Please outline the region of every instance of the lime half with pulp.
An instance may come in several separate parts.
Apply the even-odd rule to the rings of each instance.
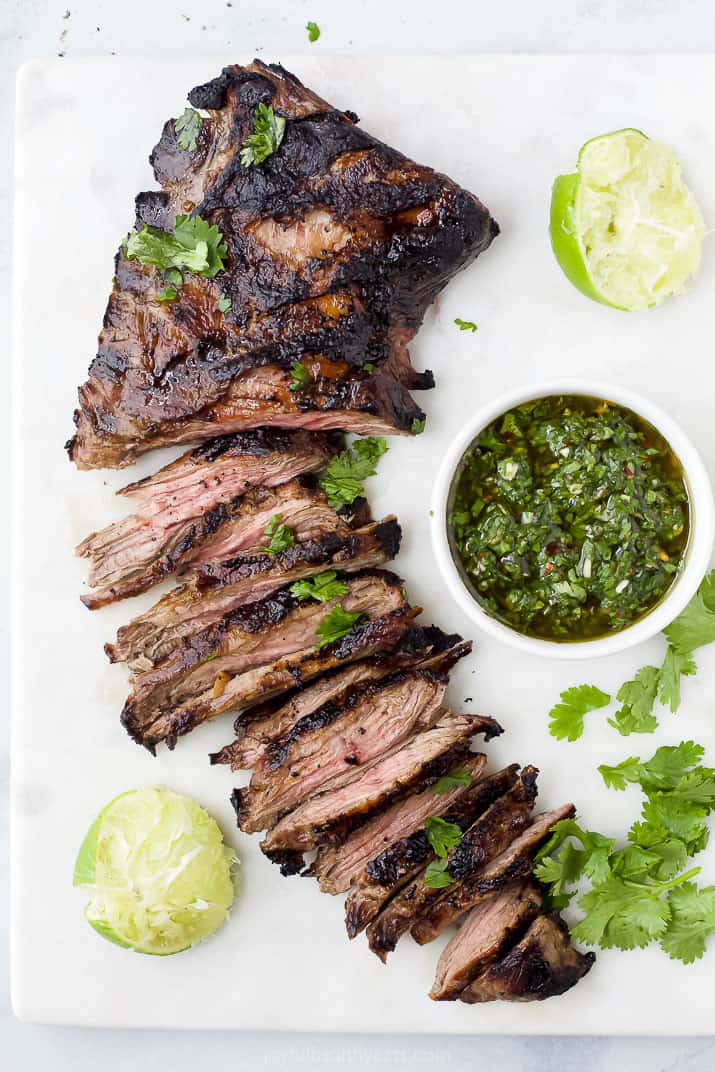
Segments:
[[[702,242],[706,229],[698,204],[683,180],[680,165],[672,150],[635,129],[624,129],[589,140],[580,150],[575,173],[559,176],[553,186],[550,219],[550,233],[553,250],[564,273],[575,286],[592,299],[622,310],[646,310],[679,291],[699,267]]]
[[[194,801],[163,788],[148,788],[125,792],[110,802],[92,824],[80,848],[75,867],[73,883],[91,894],[84,914],[95,930],[108,940],[141,953],[165,955],[182,951],[212,934],[225,919],[234,897],[233,867],[236,861],[233,851],[226,846],[216,821]]]

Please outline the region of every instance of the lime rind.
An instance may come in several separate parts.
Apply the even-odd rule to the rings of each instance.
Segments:
[[[96,932],[116,944],[145,954],[170,955],[184,950],[212,934],[226,918],[235,895],[235,853],[225,845],[217,822],[194,801],[162,788],[130,791],[113,799],[93,822],[80,848],[74,872],[74,884],[91,893],[84,915]]]
[[[579,152],[577,172],[557,177],[552,191],[550,229],[552,247],[563,272],[578,289],[596,301],[622,310],[646,310],[681,291],[699,266],[702,241],[707,230],[694,196],[683,181],[679,162],[668,147],[652,141],[636,128],[626,128],[587,141]]]

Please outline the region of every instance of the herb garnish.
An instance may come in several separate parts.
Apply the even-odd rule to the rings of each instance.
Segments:
[[[715,932],[715,886],[700,888],[690,881],[700,870],[699,866],[685,870],[688,858],[700,852],[708,838],[706,818],[715,805],[715,770],[702,766],[703,748],[691,741],[659,748],[647,762],[634,756],[613,767],[598,767],[608,787],[623,791],[627,783],[639,784],[645,796],[641,817],[630,829],[625,847],[615,849],[615,840],[584,829],[572,819],[556,823],[550,838],[535,856],[534,875],[550,887],[550,905],[563,909],[576,894],[576,883],[585,878],[591,886],[576,902],[584,915],[571,930],[573,937],[588,944],[624,949],[641,948],[656,939],[669,957],[689,963],[703,955],[706,937]]]
[[[308,369],[301,362],[296,360],[292,363],[291,370],[292,378],[288,386],[290,391],[295,391],[301,389],[311,382],[311,375]]]
[[[202,116],[192,108],[186,108],[181,116],[174,120],[174,128],[177,135],[177,143],[180,149],[187,151],[195,151],[197,147],[197,142],[203,123]]]
[[[549,729],[550,734],[558,739],[566,738],[570,741],[576,741],[583,733],[583,721],[585,714],[608,705],[611,701],[611,697],[593,685],[581,685],[572,687],[564,691],[560,695],[561,702],[555,705],[549,713],[550,724]]]
[[[470,331],[474,333],[478,330],[477,326],[474,322],[461,319],[462,318],[455,318],[454,323],[459,327],[460,331]]]
[[[410,429],[412,433],[416,435],[420,434],[424,431],[426,424],[426,420],[424,419],[413,418]]]
[[[349,590],[349,586],[343,581],[339,579],[335,571],[327,571],[310,578],[298,580],[291,585],[290,592],[293,597],[301,601],[311,599],[324,603],[346,594]]]
[[[457,770],[446,774],[439,778],[437,782],[433,785],[433,791],[441,794],[445,794],[454,788],[469,785],[471,778],[469,771],[461,771]]]
[[[224,294],[221,294],[217,304],[217,310],[223,314],[231,313],[232,307],[232,302],[231,298]]]
[[[168,286],[156,295],[156,300],[161,303],[167,303],[172,302],[178,298],[178,292],[175,286]]]
[[[189,271],[211,279],[224,268],[224,262],[228,249],[217,226],[212,226],[199,216],[180,216],[176,218],[175,230],[171,233],[145,224],[141,231],[130,233],[126,245],[127,258],[136,258],[143,264],[151,264],[164,271],[172,282],[176,281],[175,276],[169,276],[167,270]]]
[[[317,24],[313,21],[309,21],[306,26],[309,42],[313,43],[319,39],[321,31]]]
[[[339,604],[333,608],[319,624],[316,631],[318,638],[315,646],[318,650],[340,639],[346,635],[358,624],[364,619],[365,615],[361,612],[353,612],[347,611]]]
[[[462,828],[455,823],[447,821],[437,816],[427,816],[424,822],[424,827],[429,844],[438,859],[432,862],[425,871],[424,884],[431,888],[444,888],[452,884],[454,880],[447,869],[449,852],[462,842]]]
[[[375,474],[378,459],[388,450],[386,440],[382,437],[367,437],[355,441],[352,445],[332,459],[322,474],[319,482],[328,499],[329,504],[334,510],[351,503],[364,492],[363,480]]]
[[[276,116],[271,106],[261,103],[257,107],[254,116],[254,132],[248,135],[242,144],[240,158],[241,164],[245,167],[260,164],[277,151],[284,137],[286,122],[285,118]]]
[[[275,556],[293,546],[295,542],[295,535],[292,529],[288,526],[282,523],[282,514],[275,514],[269,521],[264,531],[264,536],[269,538],[269,543],[261,548],[261,551],[271,556]]]

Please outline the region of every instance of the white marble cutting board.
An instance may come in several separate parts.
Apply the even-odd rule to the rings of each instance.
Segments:
[[[711,1033],[715,948],[693,967],[672,963],[658,950],[602,953],[588,978],[565,997],[534,1005],[444,1006],[426,998],[440,943],[421,949],[406,939],[384,968],[361,940],[345,940],[341,899],[321,895],[313,882],[283,879],[260,855],[257,840],[237,833],[228,799],[235,778],[224,768],[209,768],[206,754],[230,739],[230,717],[201,729],[155,759],[132,743],[117,722],[127,685],[122,667],[109,667],[101,648],[118,624],[150,603],[150,596],[90,615],[77,601],[85,570],[71,549],[90,530],[121,514],[111,490],[158,465],[156,457],[128,473],[77,473],[63,454],[78,385],[91,359],[111,279],[113,252],[133,221],[133,196],[153,183],[146,159],[167,116],[181,113],[187,89],[219,72],[216,58],[165,62],[108,58],[94,61],[41,61],[25,66],[19,77],[15,247],[13,840],[12,984],[15,1011],[23,1019],[64,1024],[397,1032],[586,1034]],[[715,477],[713,361],[715,255],[710,245],[692,292],[644,316],[620,314],[589,302],[568,285],[553,261],[546,231],[552,177],[572,166],[579,146],[590,136],[628,124],[675,145],[710,225],[715,224],[715,66],[712,56],[503,55],[445,58],[278,57],[336,106],[357,110],[368,130],[417,159],[438,167],[481,196],[504,230],[486,256],[452,283],[432,310],[412,352],[417,366],[434,368],[439,386],[419,399],[428,413],[428,429],[417,441],[395,441],[369,491],[375,515],[396,511],[406,531],[398,567],[428,619],[470,635],[469,625],[443,591],[430,551],[427,512],[432,479],[449,438],[477,405],[514,384],[572,374],[620,382],[653,397],[685,425]],[[82,919],[83,895],[70,887],[75,852],[91,819],[107,800],[127,787],[156,783],[193,795],[218,817],[243,862],[243,892],[228,923],[210,942],[168,959],[132,955],[99,939]],[[637,791],[618,794],[604,789],[595,766],[690,737],[702,742],[715,763],[715,649],[699,653],[699,676],[687,682],[679,715],[663,715],[656,737],[622,739],[595,713],[580,743],[557,743],[546,734],[546,714],[561,689],[587,679],[612,690],[639,665],[661,658],[661,639],[609,661],[571,665],[521,656],[480,635],[473,656],[453,675],[451,701],[495,715],[508,731],[489,747],[493,762],[530,761],[542,767],[541,803],[575,799],[586,824],[607,834],[624,833],[640,807]],[[703,882],[715,882],[715,852],[700,856]],[[478,334],[460,334],[452,323],[455,315],[478,322]]]

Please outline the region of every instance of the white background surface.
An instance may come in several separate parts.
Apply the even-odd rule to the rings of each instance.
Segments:
[[[440,5],[438,14],[430,14],[427,5],[354,5],[346,15],[331,14],[330,5],[317,3],[275,6],[266,2],[244,14],[242,5],[236,0],[230,10],[222,3],[179,6],[163,4],[84,5],[63,22],[64,5],[26,3],[2,7],[3,72],[9,76],[17,59],[64,49],[71,55],[110,52],[147,55],[224,52],[231,46],[242,51],[263,46],[273,57],[302,48],[305,18],[315,18],[324,30],[319,47],[332,51],[472,51],[476,50],[621,48],[637,50],[715,48],[715,20],[707,4],[662,4],[658,3],[502,5],[497,15],[482,5]],[[477,1062],[506,1069],[599,1068],[706,1070],[713,1067],[707,1042],[553,1042],[546,1040],[389,1040],[293,1038],[273,1039],[257,1036],[168,1037],[151,1033],[115,1035],[30,1028],[13,1024],[8,1011],[3,1021],[2,1052],[10,1068],[30,1068],[51,1062],[55,1068],[95,1068],[194,1067],[199,1062],[229,1060],[235,1068],[279,1064],[298,1069],[320,1065],[346,1068],[443,1064],[452,1068],[470,1068]],[[9,158],[11,85],[6,82],[1,97],[4,110],[3,142]],[[0,266],[7,281],[9,257]],[[60,46],[59,35],[66,28],[67,39]],[[43,277],[45,287],[51,284],[51,272]]]

